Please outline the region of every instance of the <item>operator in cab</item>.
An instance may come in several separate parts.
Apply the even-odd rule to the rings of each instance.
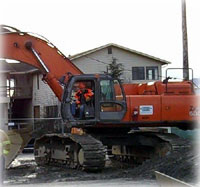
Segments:
[[[87,114],[86,110],[89,103],[94,95],[93,91],[92,90],[92,89],[86,87],[86,84],[82,82],[80,82],[79,85],[79,90],[75,93],[76,103],[79,110],[79,118],[82,119],[83,119]]]

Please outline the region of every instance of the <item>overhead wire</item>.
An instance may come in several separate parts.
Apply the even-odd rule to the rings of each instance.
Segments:
[[[84,57],[98,62],[106,65],[109,65],[111,63],[107,63],[101,60],[91,57],[90,57],[86,55],[85,57],[84,55]],[[174,77],[170,77],[171,79],[182,80],[184,79],[182,78]],[[167,77],[159,75],[157,76],[164,79]],[[132,72],[132,70],[128,69],[124,69],[122,70]],[[148,74],[151,75],[153,74]],[[117,58],[117,60],[118,60],[118,59]]]

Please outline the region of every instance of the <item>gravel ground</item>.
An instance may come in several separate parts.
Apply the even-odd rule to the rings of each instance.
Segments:
[[[55,182],[49,183],[48,182],[48,186],[52,187],[63,186],[78,187],[76,186],[87,187],[100,187],[104,186],[109,187],[113,187],[117,186],[124,187],[131,187],[135,186],[140,187],[159,187],[159,185],[155,182],[157,181],[136,181],[128,179],[124,179],[119,178],[119,179],[101,180],[96,180],[78,181],[58,182]],[[38,183],[34,184],[22,184],[18,185],[16,184],[13,186],[18,187],[42,187],[47,186],[47,184],[45,183]]]
[[[79,185],[87,183],[88,185],[88,181],[96,181],[100,185],[97,181],[108,181],[108,184],[115,186],[115,183],[119,185],[119,182],[110,182],[114,180],[126,181],[129,183],[123,182],[124,185],[134,184],[137,186],[146,186],[145,184],[152,186],[157,186],[155,179],[154,171],[156,170],[173,177],[193,185],[197,183],[198,175],[197,168],[200,166],[198,161],[199,155],[194,150],[192,146],[188,148],[183,148],[177,152],[173,152],[163,158],[158,158],[151,160],[145,161],[141,166],[135,167],[126,166],[126,168],[121,168],[119,163],[109,164],[102,172],[98,173],[88,173],[81,171],[70,169],[63,167],[55,167],[51,166],[43,167],[38,167],[35,162],[33,154],[20,154],[17,158],[12,164],[11,168],[6,171],[6,178],[4,183],[8,185],[29,184],[33,184],[50,183],[62,185],[67,183],[73,186],[74,182]],[[105,184],[106,187],[110,185]]]

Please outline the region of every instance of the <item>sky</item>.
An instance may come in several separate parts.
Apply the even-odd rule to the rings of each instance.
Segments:
[[[110,43],[114,43],[166,60],[172,63],[169,67],[182,67],[182,17],[181,0],[83,0],[33,0],[16,0],[7,0],[0,3],[1,8],[0,15],[0,24],[5,24],[15,27],[24,32],[34,32],[46,37],[48,39],[67,56],[72,55]],[[200,27],[198,27],[200,15],[200,4],[199,0],[186,0],[187,18],[189,61],[189,66],[194,69],[194,77],[200,77],[199,53],[198,48],[200,41]]]

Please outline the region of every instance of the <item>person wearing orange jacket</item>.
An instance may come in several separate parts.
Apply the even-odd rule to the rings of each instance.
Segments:
[[[94,94],[90,88],[86,88],[86,85],[85,84],[81,82],[80,84],[79,82],[79,90],[75,93],[76,103],[79,109],[80,113],[79,115],[80,119],[83,119],[84,115],[85,108],[85,104],[86,106],[90,100],[91,102],[91,98],[92,98]]]

